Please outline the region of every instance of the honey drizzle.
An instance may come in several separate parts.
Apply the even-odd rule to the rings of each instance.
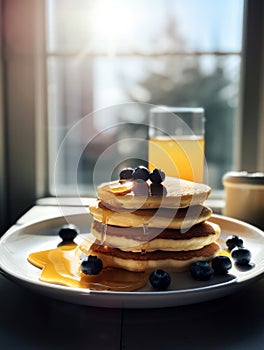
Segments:
[[[107,232],[108,218],[106,218],[103,223],[101,229],[101,239],[100,244],[103,245],[104,245],[107,237]]]
[[[59,246],[54,249],[32,253],[28,257],[28,261],[37,267],[42,269],[42,271],[39,279],[44,282],[78,288],[86,288],[96,290],[127,291],[134,291],[144,286],[147,282],[147,274],[143,272],[132,272],[117,268],[109,267],[103,261],[104,269],[97,275],[86,275],[82,273],[80,269],[79,248],[75,243],[70,243]]]
[[[143,234],[144,238],[148,237],[148,224],[143,224]]]
[[[148,228],[148,224],[143,224],[143,231],[144,243],[145,241],[144,246],[145,247],[141,249],[141,254],[146,254],[148,243],[148,232],[149,234]]]
[[[54,249],[33,253],[28,256],[28,261],[42,270],[40,280],[45,282],[79,288],[87,288],[97,290],[129,291],[133,291],[143,287],[147,282],[147,272],[133,272],[110,266],[114,265],[114,256],[107,262],[103,260],[103,270],[97,275],[85,275],[80,268],[80,251],[78,252],[78,246],[72,242],[65,244],[60,244]],[[107,211],[103,211],[101,236],[99,244],[104,246],[107,238],[107,228],[109,219],[113,214],[110,209]],[[147,246],[148,229],[148,224],[143,224],[143,235]],[[140,261],[138,269],[142,271],[142,265],[146,266],[146,262]],[[94,252],[90,252],[88,247],[86,254],[90,254],[94,255]],[[142,249],[142,254],[146,254],[146,249]],[[104,259],[100,256],[102,260]]]

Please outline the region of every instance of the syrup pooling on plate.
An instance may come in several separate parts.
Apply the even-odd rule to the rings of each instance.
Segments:
[[[116,268],[106,266],[105,262],[103,262],[104,266],[103,270],[97,275],[86,275],[81,271],[80,266],[81,261],[80,258],[81,254],[80,249],[73,241],[65,244],[60,245],[53,249],[33,253],[28,256],[29,262],[42,269],[40,280],[45,282],[67,286],[77,288],[83,288],[97,290],[130,291],[136,290],[144,286],[147,281],[147,277],[146,273],[132,272]]]

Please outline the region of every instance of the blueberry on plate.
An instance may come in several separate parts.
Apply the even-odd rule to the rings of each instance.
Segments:
[[[133,178],[133,175],[134,169],[130,167],[129,167],[122,169],[120,172],[119,176],[120,180],[128,180]]]
[[[231,259],[229,257],[225,256],[217,256],[214,258],[213,259],[211,264],[215,274],[219,274],[224,275],[222,274],[227,274],[229,269],[231,269],[232,265]]]
[[[147,181],[149,178],[149,171],[146,167],[142,166],[140,166],[136,168],[135,169],[133,173],[133,176],[134,180],[140,180],[138,179],[145,181]]]
[[[73,241],[76,237],[78,235],[79,231],[78,227],[72,224],[66,224],[68,225],[63,225],[60,229],[58,233],[61,238],[63,241],[64,242],[69,242]]]
[[[236,264],[243,266],[248,265],[251,259],[251,253],[248,249],[240,247],[237,247],[232,250],[231,255],[234,260]]]
[[[84,274],[91,275],[96,275],[100,273],[100,272],[103,268],[103,264],[101,259],[96,256],[90,255],[81,262],[81,270]]]
[[[230,251],[236,247],[243,247],[243,242],[242,238],[241,238],[236,235],[232,235],[227,238],[226,243],[227,246]]]
[[[151,173],[150,171],[149,178],[152,183],[159,184],[164,181],[165,177],[165,172],[161,169],[154,169]]]
[[[150,282],[153,287],[154,288],[161,291],[162,290],[166,290],[170,284],[171,280],[169,273],[161,269],[159,269],[154,271],[150,274],[149,279]]]
[[[212,268],[207,261],[197,261],[193,263],[192,262],[190,269],[191,277],[192,275],[193,279],[200,281],[205,281],[210,280],[210,279],[213,275],[214,272]]]

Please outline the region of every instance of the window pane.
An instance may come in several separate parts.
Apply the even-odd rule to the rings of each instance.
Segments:
[[[132,143],[123,144],[122,140],[147,139],[147,129],[140,124],[147,124],[149,106],[158,104],[176,106],[201,106],[205,108],[206,124],[206,157],[209,174],[209,184],[215,189],[222,189],[221,178],[223,173],[232,168],[234,163],[235,130],[238,122],[238,104],[241,57],[242,9],[243,1],[173,1],[164,0],[156,1],[122,1],[131,14],[139,17],[132,36],[124,40],[125,29],[120,37],[113,29],[112,36],[103,38],[104,29],[99,33],[99,26],[95,36],[89,20],[92,13],[105,21],[103,2],[83,1],[65,1],[62,6],[60,1],[49,0],[47,4],[48,26],[48,48],[55,51],[47,55],[48,77],[48,94],[50,133],[50,167],[51,191],[60,194],[75,194],[73,188],[74,182],[78,181],[78,192],[85,188],[85,195],[90,184],[99,181],[107,181],[108,172],[97,167],[96,180],[94,178],[94,168],[103,160],[102,155],[108,155],[104,158],[105,166],[110,168],[120,158],[112,175],[116,174],[126,158],[131,163],[146,159],[147,147],[146,142]],[[57,180],[55,189],[53,184],[54,166],[56,160]],[[73,164],[78,155],[76,180]],[[57,156],[63,144],[63,154],[58,162]],[[72,7],[79,8],[71,13]],[[116,1],[107,4],[121,4]],[[73,26],[74,20],[79,25]],[[110,16],[112,11],[107,7]],[[134,150],[130,151],[133,143]],[[140,102],[135,104],[129,102]]]
[[[205,0],[173,0],[99,0],[95,1],[89,0],[47,0],[47,51],[56,51],[71,52],[77,50],[84,52],[90,51],[101,52],[109,51],[120,52],[140,51],[147,52],[154,52],[163,49],[176,49],[188,51],[192,50],[239,51],[241,47],[243,4],[243,0],[223,0],[219,1]]]

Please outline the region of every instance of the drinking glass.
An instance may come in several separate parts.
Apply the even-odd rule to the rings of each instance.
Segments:
[[[204,169],[204,128],[205,122],[204,113],[204,109],[200,107],[175,107],[157,106],[150,110],[149,130],[148,151],[148,156],[149,170],[156,168],[160,168],[164,170],[167,176],[176,177],[200,183],[203,183]]]

